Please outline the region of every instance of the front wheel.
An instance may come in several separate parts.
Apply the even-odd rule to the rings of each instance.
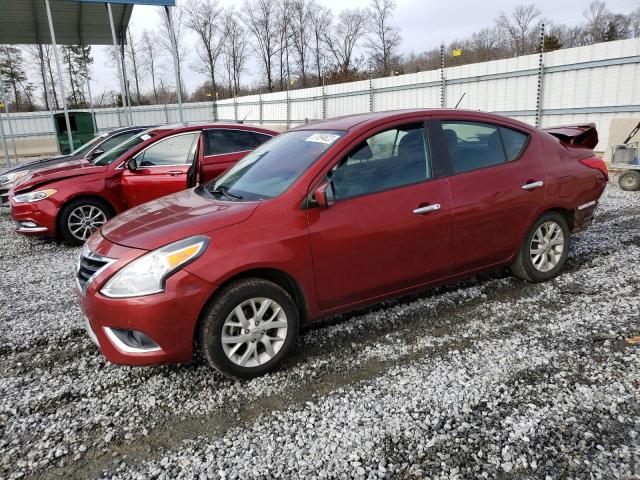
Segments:
[[[72,245],[82,245],[89,237],[92,233],[106,223],[113,215],[112,209],[104,202],[97,199],[87,198],[74,200],[65,205],[60,213],[59,224],[60,233],[67,242]]]
[[[570,231],[566,220],[559,212],[547,212],[540,217],[529,230],[521,247],[517,257],[511,267],[512,272],[520,278],[535,283],[549,280],[557,276],[564,265],[568,256]]]
[[[289,294],[279,286],[267,280],[254,278],[239,281],[224,288],[204,312],[199,333],[199,344],[203,355],[209,365],[228,376],[246,379],[253,378],[273,370],[286,358],[295,343],[298,332],[298,314],[296,306]]]

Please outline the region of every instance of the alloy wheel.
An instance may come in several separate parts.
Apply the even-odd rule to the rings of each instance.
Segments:
[[[106,214],[99,208],[93,205],[81,205],[73,210],[69,215],[67,222],[68,228],[72,235],[79,240],[84,241],[96,230],[106,223],[107,219]]]
[[[530,246],[530,257],[534,268],[541,272],[548,272],[557,266],[561,259],[565,246],[565,237],[562,229],[558,224],[553,221],[548,221],[541,224],[535,232],[532,238]]]
[[[264,364],[273,359],[283,346],[287,336],[288,323],[285,311],[276,301],[266,298],[253,298],[238,304],[227,317],[223,326],[221,340],[225,356],[235,364],[244,367],[256,367]]]

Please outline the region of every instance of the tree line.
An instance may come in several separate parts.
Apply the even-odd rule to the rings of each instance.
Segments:
[[[180,79],[195,73],[205,78],[202,84],[190,92],[181,92],[185,101],[205,101],[261,92],[265,93],[436,69],[441,66],[441,45],[436,45],[426,51],[402,54],[400,48],[402,43],[401,30],[394,22],[395,0],[371,0],[368,8],[346,8],[335,14],[316,0],[245,0],[241,9],[221,7],[219,0],[185,0],[171,10],[177,50],[176,68]],[[444,45],[446,66],[453,66],[536,53],[541,47],[541,24],[546,24],[542,48],[548,51],[640,36],[640,7],[629,14],[613,13],[602,0],[594,0],[585,8],[581,24],[571,27],[544,17],[542,12],[533,4],[518,5],[509,12],[500,12],[491,25],[463,38]],[[125,66],[130,100],[133,105],[174,103],[177,99],[168,20],[163,12],[158,15],[156,28],[138,32],[128,30],[126,43],[121,53]],[[51,45],[22,46],[0,45],[0,72],[10,106],[15,111],[28,111],[62,107]],[[91,46],[63,45],[60,49],[69,108],[88,108],[87,84],[93,60]],[[107,89],[93,94],[94,106],[123,105],[120,91]],[[112,46],[107,55],[115,73],[119,56]],[[259,67],[259,75],[247,79],[247,69],[251,62]]]

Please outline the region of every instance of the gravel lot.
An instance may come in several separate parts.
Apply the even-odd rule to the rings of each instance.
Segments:
[[[0,217],[0,478],[141,478],[542,478],[547,477],[640,478],[640,346],[633,339],[640,334],[640,282],[638,274],[640,251],[640,193],[621,192],[612,182],[605,194],[592,229],[574,237],[566,272],[549,284],[529,285],[501,271],[382,305],[314,327],[303,334],[293,357],[279,372],[249,382],[231,381],[201,365],[130,369],[106,363],[84,333],[81,314],[75,302],[73,269],[79,250],[41,240],[16,237],[6,211]]]

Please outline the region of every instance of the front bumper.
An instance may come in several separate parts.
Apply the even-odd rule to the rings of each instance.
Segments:
[[[215,287],[196,276],[183,270],[178,271],[167,279],[164,293],[125,299],[114,299],[103,296],[99,291],[109,277],[124,265],[144,252],[114,245],[119,251],[128,250],[136,252],[135,256],[126,254],[99,273],[87,286],[84,295],[79,288],[77,294],[81,308],[87,319],[87,330],[90,337],[94,337],[103,355],[112,363],[137,366],[189,362],[193,356],[194,335],[200,314],[208,300],[215,291]],[[131,331],[143,334],[155,344],[153,348],[133,348],[117,337],[124,331]],[[112,252],[111,258],[115,258]]]
[[[12,219],[16,222],[16,232],[25,235],[33,235],[56,236],[56,220],[58,208],[54,203],[47,199],[36,202],[17,203],[10,198],[11,214]]]

